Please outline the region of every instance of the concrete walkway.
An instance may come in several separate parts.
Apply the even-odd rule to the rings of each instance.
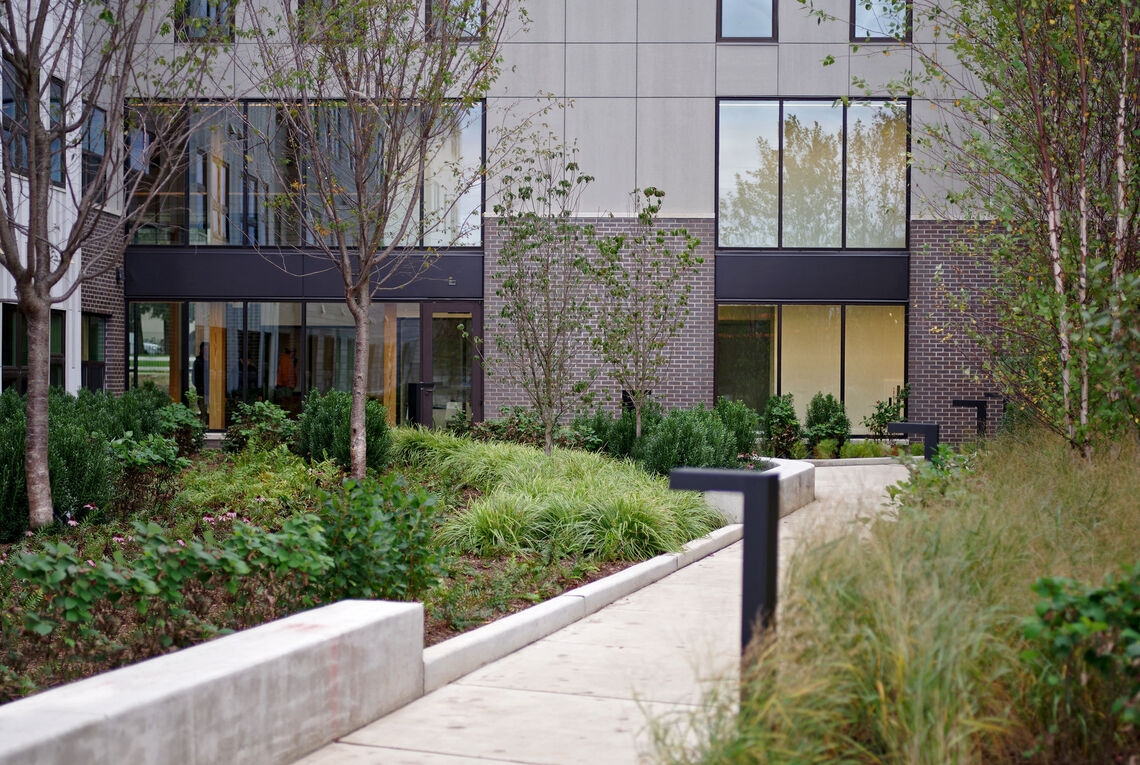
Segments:
[[[652,743],[646,720],[691,714],[709,686],[733,679],[738,673],[740,620],[741,546],[738,542],[567,627],[422,698],[330,744],[301,761],[302,765],[325,765],[362,763],[454,765],[494,762],[614,764],[651,762]],[[816,501],[780,520],[781,565],[803,540],[853,531],[852,521],[881,511],[887,485],[907,477],[904,467],[893,466],[825,467],[816,471]]]

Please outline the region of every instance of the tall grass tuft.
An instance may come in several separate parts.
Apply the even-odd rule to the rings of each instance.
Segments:
[[[607,560],[641,560],[674,549],[725,524],[722,515],[707,507],[699,495],[668,490],[665,480],[651,475],[630,461],[616,461],[594,453],[556,449],[548,459],[536,448],[510,444],[477,441],[433,431],[398,429],[393,434],[392,452],[396,462],[417,466],[429,465],[442,479],[457,486],[475,488],[483,495],[462,511],[445,520],[440,530],[440,540],[461,551],[482,555],[541,553],[552,557],[575,556]]]
[[[697,727],[698,748],[687,748],[674,740],[661,746],[662,759],[672,762],[874,762],[878,763],[1045,762],[1112,762],[1118,755],[1136,751],[1137,731],[1113,723],[1109,699],[1090,690],[1066,707],[1042,677],[1058,669],[1030,651],[1021,626],[1039,600],[1029,586],[1041,576],[1065,576],[1092,583],[1140,558],[1140,450],[1133,442],[1106,449],[1088,464],[1050,435],[1034,432],[1002,438],[977,456],[974,472],[948,481],[920,478],[916,490],[904,496],[897,518],[874,521],[868,537],[853,535],[820,545],[802,547],[789,564],[776,637],[755,654],[748,670],[740,714],[733,719],[726,700]]]

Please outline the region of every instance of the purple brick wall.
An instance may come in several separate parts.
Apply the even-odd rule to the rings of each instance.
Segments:
[[[711,404],[713,400],[713,365],[715,334],[714,274],[713,254],[714,222],[710,219],[673,219],[661,219],[662,227],[682,227],[701,241],[697,253],[705,260],[692,283],[689,307],[690,312],[683,329],[666,348],[671,360],[663,375],[664,382],[654,392],[654,398],[668,408],[692,406],[700,402]],[[484,268],[484,332],[487,339],[485,346],[489,367],[493,369],[497,359],[493,335],[504,320],[499,316],[504,302],[495,295],[496,286],[492,277],[498,270],[498,259],[505,233],[494,221],[488,220],[484,228],[485,255]],[[485,377],[484,398],[484,417],[496,418],[503,406],[527,404],[523,391],[492,374]],[[620,404],[620,386],[604,371],[596,380],[592,389],[602,405],[615,411]],[[631,218],[584,219],[595,227],[601,236],[632,232],[635,220]],[[592,349],[587,349],[576,358],[575,367],[583,376],[589,369],[602,367],[600,360]]]
[[[107,272],[83,284],[81,294],[81,310],[85,313],[92,313],[107,317],[105,345],[105,390],[116,393],[122,393],[125,387],[126,328],[123,280],[117,277],[115,267],[111,267]],[[121,266],[122,240],[120,220],[117,216],[106,215],[97,224],[96,230],[83,251],[87,258],[105,256]]]
[[[908,340],[908,378],[911,388],[908,416],[911,421],[939,423],[943,442],[958,443],[975,438],[977,421],[975,409],[952,407],[952,399],[983,399],[989,401],[987,431],[992,436],[1001,421],[1001,399],[993,396],[996,390],[983,371],[983,351],[963,333],[962,316],[950,306],[947,295],[964,292],[976,296],[993,283],[989,262],[971,252],[968,246],[967,231],[972,224],[964,222],[913,220],[911,224],[910,297]]]

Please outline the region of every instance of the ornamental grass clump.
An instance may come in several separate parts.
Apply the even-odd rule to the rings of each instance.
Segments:
[[[430,465],[443,479],[481,492],[469,507],[445,519],[438,538],[458,551],[486,556],[540,553],[551,558],[577,556],[607,560],[640,560],[671,550],[724,524],[723,516],[706,506],[698,494],[670,491],[664,481],[630,462],[619,462],[594,453],[555,449],[549,458],[537,449],[510,444],[479,442],[434,431],[401,428],[394,432],[393,456],[397,464]]]
[[[1127,640],[1100,642],[1086,629],[1073,641],[1077,651],[1059,650],[1052,640],[1097,603],[1122,588],[1132,593],[1140,525],[1140,450],[1134,442],[1121,442],[1086,462],[1055,435],[1037,431],[1002,438],[972,459],[948,457],[942,470],[924,464],[899,494],[898,512],[871,522],[867,536],[852,534],[820,545],[804,544],[788,565],[775,638],[758,647],[748,666],[739,716],[729,711],[740,697],[735,693],[694,728],[702,742],[695,750],[674,740],[661,747],[666,762],[1007,762],[1054,763],[1126,761],[1140,744],[1140,734],[1128,716],[1128,683],[1105,682],[1094,660],[1082,666],[1081,651],[1101,645],[1106,666],[1118,660],[1111,646],[1127,646]],[[1073,581],[1097,584],[1114,575],[1103,588],[1084,589]],[[1108,635],[1118,610],[1105,609]]]

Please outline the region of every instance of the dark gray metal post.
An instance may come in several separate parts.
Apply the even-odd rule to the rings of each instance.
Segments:
[[[743,539],[741,655],[752,641],[754,624],[759,630],[774,629],[777,598],[779,492],[778,478],[774,475],[752,471],[696,468],[677,468],[670,472],[670,489],[683,490],[740,492],[743,496]]]
[[[939,442],[939,424],[914,423],[908,422],[889,422],[886,427],[889,435],[918,435],[924,438],[924,458],[928,461],[932,460],[937,450]]]
[[[977,429],[978,436],[986,437],[987,413],[987,403],[985,400],[963,399],[954,399],[951,404],[955,407],[972,407],[976,409]]]

